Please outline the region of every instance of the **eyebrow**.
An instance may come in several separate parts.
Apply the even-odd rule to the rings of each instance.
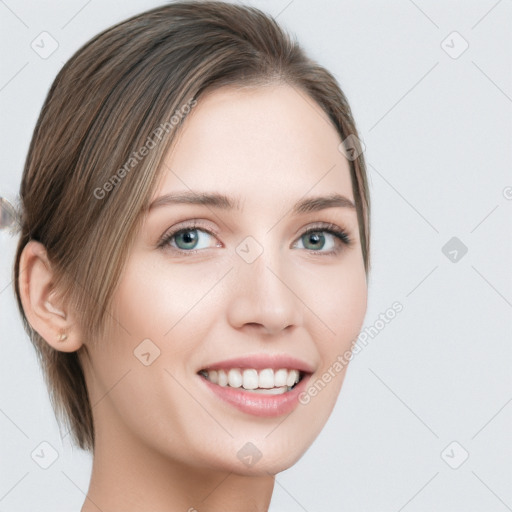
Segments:
[[[148,211],[154,210],[159,207],[180,204],[192,204],[209,206],[224,210],[242,210],[239,198],[233,198],[221,193],[216,193],[185,191],[187,192],[171,193],[163,195],[155,199],[149,206]],[[329,208],[338,207],[355,209],[355,204],[351,200],[344,196],[336,193],[326,196],[315,196],[302,199],[295,203],[292,209],[292,214],[303,214],[318,211]]]

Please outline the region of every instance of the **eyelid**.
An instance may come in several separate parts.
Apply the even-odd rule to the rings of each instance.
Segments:
[[[326,251],[309,249],[303,248],[307,253],[316,256],[336,256],[343,252],[345,248],[351,247],[353,243],[352,236],[348,230],[330,222],[318,222],[307,227],[298,237],[294,245],[295,246],[301,239],[306,234],[318,232],[325,232],[330,234],[335,240],[335,242],[338,246],[333,249]]]
[[[191,219],[180,223],[165,231],[163,235],[159,239],[157,243],[157,247],[163,248],[168,243],[169,239],[177,234],[181,231],[199,229],[217,237],[219,235],[218,230],[210,227],[203,225],[201,220],[197,219]],[[194,250],[190,251],[182,251],[185,252],[193,252]]]
[[[294,245],[305,235],[311,232],[326,232],[335,237],[337,242],[343,244],[349,248],[352,244],[352,236],[348,230],[333,223],[323,221],[319,221],[309,225],[298,235]],[[192,219],[183,222],[169,229],[162,235],[157,243],[157,247],[164,249],[168,246],[169,240],[182,231],[190,231],[198,229],[207,233],[215,237],[219,235],[218,230],[205,227],[201,222],[203,221],[196,219]],[[342,249],[338,248],[330,251],[316,251],[312,249],[303,249],[309,252],[320,255],[338,254]],[[206,249],[200,249],[184,250],[177,248],[171,246],[171,249],[178,253],[191,255]]]
[[[321,232],[323,231],[332,233],[332,234],[342,238],[344,242],[349,246],[352,242],[352,237],[348,229],[346,229],[333,223],[320,221],[315,223],[306,228],[301,234],[299,238],[310,232]]]

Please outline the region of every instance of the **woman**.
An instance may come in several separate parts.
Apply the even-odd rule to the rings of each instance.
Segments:
[[[334,407],[347,368],[338,355],[348,353],[361,328],[366,309],[369,262],[369,201],[364,161],[349,105],[331,74],[310,59],[269,16],[256,9],[217,2],[176,2],[136,16],[97,35],[67,62],[51,87],[33,136],[21,184],[21,232],[14,268],[17,300],[24,323],[39,356],[55,409],[78,446],[93,453],[92,477],[82,511],[268,510],[275,474],[295,464],[319,434]]]

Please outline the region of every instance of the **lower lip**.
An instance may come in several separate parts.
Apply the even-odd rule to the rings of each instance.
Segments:
[[[230,404],[242,412],[256,416],[263,417],[278,417],[290,413],[296,408],[299,403],[298,398],[300,394],[305,388],[310,375],[309,374],[304,376],[298,384],[291,390],[278,395],[270,395],[245,391],[241,388],[235,388],[214,384],[202,376],[198,376],[217,397]]]

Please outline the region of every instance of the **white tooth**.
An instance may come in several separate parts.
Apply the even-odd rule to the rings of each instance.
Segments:
[[[218,374],[216,370],[213,370],[208,372],[208,379],[213,383],[217,384],[218,380]]]
[[[242,386],[243,379],[240,370],[236,369],[230,369],[228,373],[228,380],[229,386],[233,387],[234,388],[238,388]]]
[[[217,384],[224,387],[225,386],[227,386],[228,382],[228,378],[224,370],[218,370],[218,382]]]
[[[288,373],[287,369],[278,369],[274,374],[274,386],[277,387],[286,386]]]
[[[273,395],[282,394],[288,391],[287,385],[282,387],[274,387],[270,389],[257,389],[251,390],[249,391],[253,393],[268,394]]]
[[[289,387],[294,385],[298,379],[299,375],[299,372],[296,370],[290,370],[288,373],[286,385],[289,386]]]
[[[247,369],[243,371],[243,387],[250,390],[258,388],[258,372],[254,369]]]
[[[258,384],[259,383],[258,387],[261,388],[265,388],[269,389],[274,387],[274,374],[273,369],[264,369],[259,372]]]

